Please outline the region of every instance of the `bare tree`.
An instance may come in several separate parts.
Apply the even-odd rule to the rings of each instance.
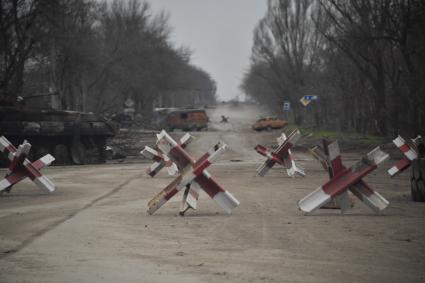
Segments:
[[[314,119],[316,126],[384,135],[403,133],[415,134],[421,132],[425,121],[425,98],[423,94],[425,88],[423,63],[425,62],[425,34],[422,29],[425,24],[425,5],[423,1],[407,0],[387,1],[383,0],[309,1],[277,1],[269,1],[267,15],[260,22],[254,33],[254,42],[251,67],[244,77],[242,87],[248,95],[270,104],[276,104],[281,96],[293,101],[297,98],[314,90],[320,95],[320,102],[307,116]],[[264,89],[268,96],[257,93]],[[298,124],[303,119],[295,119]]]
[[[324,46],[324,39],[317,30],[314,19],[321,19],[321,13],[320,8],[314,0],[304,0],[300,1],[286,0],[269,0],[267,12],[265,16],[259,23],[254,32],[254,39],[252,53],[252,68],[257,71],[251,75],[256,74],[262,76],[274,90],[276,99],[270,103],[275,104],[280,104],[285,100],[291,101],[294,107],[295,123],[302,123],[303,119],[303,109],[299,107],[298,100],[305,94],[313,94],[306,81],[312,72],[320,68],[321,63],[319,55]],[[264,72],[259,72],[260,69],[255,67],[257,65],[267,65],[270,71]]]
[[[20,95],[22,91],[22,87],[24,78],[25,65],[30,56],[37,38],[39,36],[37,28],[37,20],[40,13],[40,2],[36,1],[13,0],[0,1],[0,94],[14,96]]]
[[[168,24],[168,16],[164,11],[153,16],[148,2],[139,0],[126,1],[122,0],[106,1],[102,3],[92,0],[60,0],[56,1],[28,0],[8,0],[0,2],[0,92],[13,95],[22,93],[45,92],[52,88],[59,92],[63,109],[90,111],[101,113],[122,111],[124,100],[131,98],[135,103],[137,113],[148,118],[158,97],[162,97],[161,104],[172,106],[172,101],[181,102],[196,99],[198,106],[205,102],[211,103],[215,98],[216,86],[214,80],[204,71],[190,64],[190,50],[186,48],[176,48],[169,40],[171,29]]]

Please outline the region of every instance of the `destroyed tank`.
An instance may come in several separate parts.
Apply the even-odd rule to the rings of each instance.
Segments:
[[[0,96],[0,135],[4,136],[16,145],[20,144],[23,140],[27,140],[32,146],[30,153],[30,159],[34,159],[39,158],[47,153],[51,153],[56,159],[55,164],[71,164],[104,163],[106,160],[106,139],[112,137],[117,133],[118,129],[117,125],[113,122],[105,120],[92,113],[88,113],[73,111],[51,110],[38,110],[28,108],[20,97],[16,98],[12,97]]]

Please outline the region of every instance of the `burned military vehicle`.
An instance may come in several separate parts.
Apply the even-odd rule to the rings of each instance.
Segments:
[[[74,164],[97,163],[104,163],[106,158],[106,139],[115,135],[118,129],[114,123],[99,117],[94,114],[72,111],[52,110],[42,110],[32,109],[26,106],[22,97],[14,97],[0,96],[0,134],[5,136],[13,143],[18,144],[27,139],[33,146],[31,159],[38,158],[49,152],[56,157],[55,164]]]

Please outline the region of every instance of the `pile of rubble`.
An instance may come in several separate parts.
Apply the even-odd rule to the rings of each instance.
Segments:
[[[144,161],[144,160],[140,154],[140,149],[155,142],[156,134],[160,132],[152,130],[133,128],[121,128],[118,134],[114,137],[109,140],[107,146],[107,160],[115,160],[126,159],[129,163],[131,160]]]

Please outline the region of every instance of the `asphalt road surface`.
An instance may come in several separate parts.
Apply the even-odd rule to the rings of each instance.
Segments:
[[[0,197],[0,282],[276,282],[425,282],[425,204],[411,202],[407,172],[391,180],[385,173],[394,160],[386,163],[366,178],[367,182],[391,202],[390,207],[381,215],[376,215],[353,196],[354,206],[346,215],[341,215],[338,210],[321,210],[311,215],[304,215],[297,207],[296,202],[326,181],[328,175],[304,149],[293,152],[299,164],[306,168],[307,177],[303,178],[289,178],[283,169],[276,166],[264,178],[256,176],[256,169],[264,159],[252,149],[258,143],[272,145],[280,131],[256,133],[248,127],[261,113],[258,107],[245,105],[234,107],[226,105],[210,111],[212,123],[208,132],[193,133],[197,138],[187,149],[197,158],[220,139],[228,144],[229,149],[218,162],[210,166],[209,171],[222,186],[233,194],[242,204],[228,216],[207,196],[202,193],[196,211],[190,211],[183,217],[178,215],[181,197],[177,195],[151,216],[146,213],[148,200],[174,179],[163,172],[155,178],[148,177],[144,171],[150,163],[144,163],[51,167],[43,171],[57,185],[57,192],[46,195],[28,181],[21,182],[10,193]],[[350,165],[368,151],[364,149],[342,154],[346,164]],[[218,123],[222,114],[230,117],[230,124]],[[183,132],[175,132],[174,137],[182,136]]]

